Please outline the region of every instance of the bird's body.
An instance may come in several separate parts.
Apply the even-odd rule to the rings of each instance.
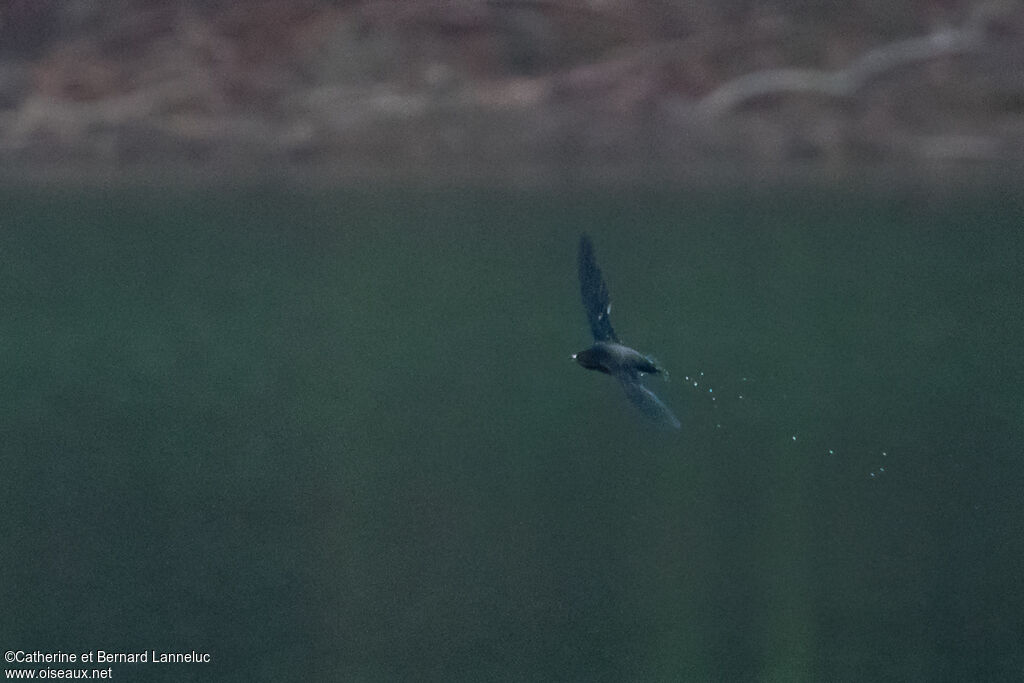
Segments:
[[[652,360],[634,349],[615,342],[596,342],[593,346],[576,354],[574,358],[581,366],[615,376],[622,373],[657,374],[662,371]]]
[[[647,416],[674,428],[680,428],[679,421],[658,397],[643,385],[642,378],[645,374],[664,374],[663,370],[650,358],[630,347],[621,344],[611,325],[609,317],[611,308],[608,290],[594,256],[593,245],[587,236],[583,235],[580,240],[578,262],[581,297],[595,343],[591,347],[573,355],[573,359],[584,368],[595,370],[615,377],[623,388],[628,399]]]

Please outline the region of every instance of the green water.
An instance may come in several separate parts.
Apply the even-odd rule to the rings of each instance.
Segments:
[[[252,190],[213,191],[6,192],[0,200],[2,468],[1,644],[5,650],[210,652],[210,664],[110,665],[119,680],[763,680],[767,681],[1014,680],[1024,674],[1024,389],[1024,197],[1017,195],[635,192],[313,192]],[[576,281],[574,249],[581,231],[591,233],[613,300],[618,335],[670,368],[671,382],[651,385],[684,423],[679,433],[656,429],[630,408],[611,379],[576,367],[568,357],[589,343]]]

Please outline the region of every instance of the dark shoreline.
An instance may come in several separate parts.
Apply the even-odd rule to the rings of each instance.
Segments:
[[[1024,6],[994,3],[951,3],[940,18],[908,10],[897,18],[849,10],[836,17],[820,17],[799,3],[703,16],[700,3],[618,5],[606,2],[585,17],[559,2],[403,3],[264,0],[246,10],[227,3],[157,2],[102,6],[76,13],[58,3],[41,0],[0,8],[0,36],[38,29],[34,43],[0,49],[0,176],[6,184],[65,182],[86,185],[306,182],[333,185],[511,185],[517,187],[628,185],[686,187],[720,184],[773,185],[851,183],[884,191],[895,185],[952,186],[1010,182],[1024,166]]]
[[[56,189],[83,190],[164,188],[186,190],[244,189],[263,186],[314,191],[337,189],[378,191],[406,188],[413,191],[477,188],[532,192],[575,191],[634,188],[642,191],[675,191],[732,190],[755,193],[843,189],[880,196],[915,194],[974,194],[1019,192],[1024,162],[1009,164],[950,165],[925,169],[904,165],[832,169],[811,165],[713,165],[681,169],[622,167],[589,168],[497,167],[430,167],[418,168],[362,165],[356,168],[323,164],[295,164],[261,168],[244,165],[140,164],[116,167],[94,164],[29,164],[21,168],[0,170],[0,185],[8,190]]]

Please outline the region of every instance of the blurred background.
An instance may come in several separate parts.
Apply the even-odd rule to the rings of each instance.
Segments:
[[[0,645],[5,651],[210,652],[210,664],[110,664],[117,680],[1004,681],[1024,679],[1024,231],[1024,4],[1012,1],[816,2],[549,0],[209,2],[8,0],[0,3],[0,451]],[[590,344],[576,277],[576,248],[588,232],[612,296],[617,334],[670,369],[670,381],[649,384],[684,424],[676,433],[644,421],[609,378],[579,369],[569,356]]]
[[[757,165],[768,176],[825,170],[831,174],[912,168],[915,175],[1021,162],[1024,146],[1024,11],[1015,0],[918,0],[896,4],[872,0],[844,3],[652,0],[295,1],[220,2],[7,0],[0,7],[0,146],[9,172],[21,177],[25,170],[94,176],[96,170],[201,171],[209,175],[319,170],[341,177],[400,177],[437,181],[476,179],[537,183],[580,178],[704,179]]]

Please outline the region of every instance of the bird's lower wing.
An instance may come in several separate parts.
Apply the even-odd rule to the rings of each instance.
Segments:
[[[681,427],[681,423],[664,403],[651,391],[642,384],[638,378],[628,377],[622,377],[620,381],[628,400],[643,413],[650,418],[677,430]]]

